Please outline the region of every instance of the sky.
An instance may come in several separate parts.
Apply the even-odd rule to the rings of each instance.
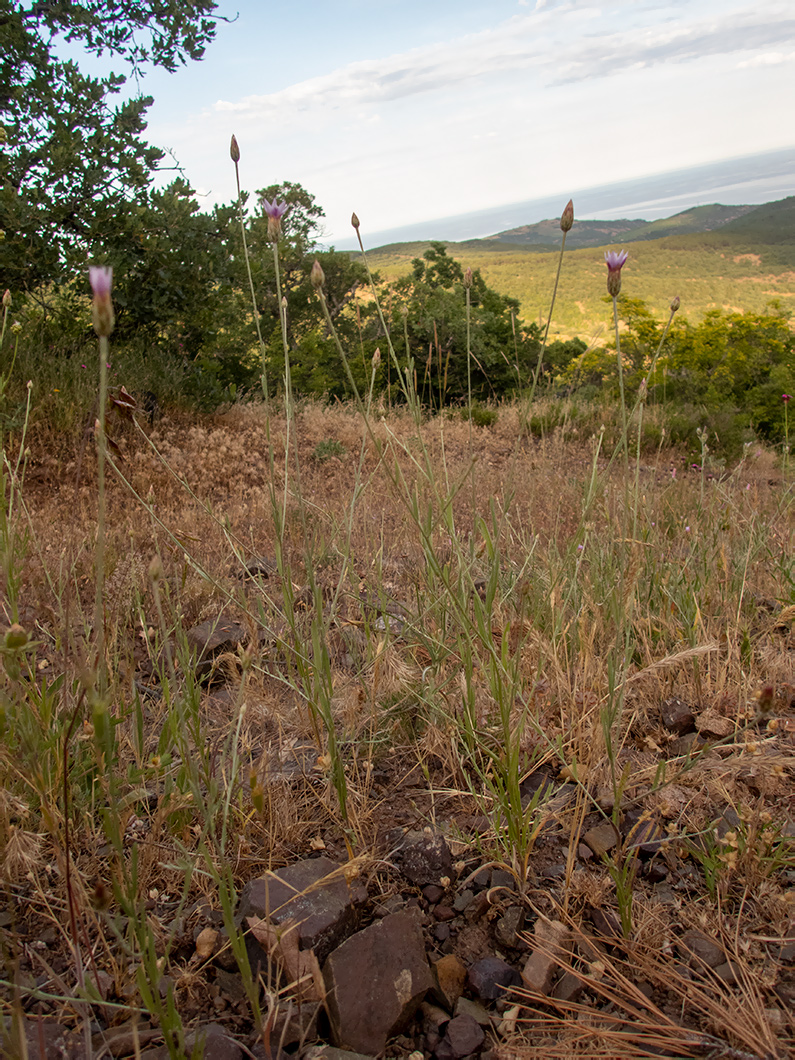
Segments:
[[[352,210],[361,218],[363,237],[417,223],[560,194],[562,208],[573,191],[795,146],[792,103],[795,92],[795,10],[791,0],[324,0],[220,0],[216,14],[225,16],[203,62],[192,63],[172,75],[154,70],[141,81],[141,89],[156,99],[149,113],[149,141],[172,152],[205,207],[235,200],[236,190],[228,143],[233,132],[239,141],[241,186],[249,192],[285,180],[301,183],[324,209],[326,242],[348,243]]]

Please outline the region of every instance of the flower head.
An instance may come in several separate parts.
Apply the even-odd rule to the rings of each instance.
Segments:
[[[785,393],[782,395],[782,399],[785,404],[789,403],[791,399],[791,395]]]
[[[240,159],[240,149],[235,135],[232,134],[230,144],[230,157],[236,165]]]
[[[115,318],[110,294],[111,290],[113,271],[111,267],[89,266],[89,278],[93,293],[92,311],[94,327],[98,337],[108,337],[113,329]]]
[[[573,200],[570,199],[563,211],[560,220],[560,228],[565,233],[569,231],[572,228],[574,220],[574,213]]]
[[[613,251],[605,251],[605,259],[608,269],[608,275],[607,286],[609,294],[615,298],[619,294],[621,287],[621,270],[628,258],[628,252],[623,250],[619,252]]]
[[[266,197],[262,201],[262,208],[264,213],[268,218],[268,238],[273,242],[277,242],[281,235],[281,219],[290,206],[285,202],[278,202],[277,197],[274,196],[273,202],[269,202]]]
[[[315,259],[310,272],[310,281],[317,291],[322,287],[325,281],[324,273],[319,261]]]

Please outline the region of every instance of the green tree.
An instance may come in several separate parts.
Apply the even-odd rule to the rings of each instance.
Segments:
[[[113,105],[113,96],[120,93],[126,77],[115,73],[101,79],[84,75],[75,62],[58,59],[55,50],[58,40],[81,44],[88,53],[116,57],[140,78],[152,64],[171,70],[190,59],[200,59],[215,32],[214,0],[188,0],[179,4],[148,0],[54,0],[26,5],[9,0],[0,0],[0,119],[3,143],[1,159],[0,224],[6,235],[0,247],[0,287],[31,292],[53,280],[61,281],[85,265],[86,253],[102,241],[130,229],[131,206],[141,200],[164,153],[144,142],[145,115],[152,98],[140,96]]]
[[[418,390],[431,404],[438,405],[467,399],[468,388],[466,301],[463,266],[448,255],[444,242],[432,242],[423,257],[412,261],[412,273],[395,284],[391,328],[396,349],[403,350],[408,342],[408,354],[414,359]],[[521,327],[518,321],[519,302],[496,292],[487,286],[479,270],[472,273],[470,336],[472,395],[479,399],[498,397],[529,381],[540,350],[538,326]]]

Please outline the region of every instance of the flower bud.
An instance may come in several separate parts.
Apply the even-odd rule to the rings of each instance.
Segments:
[[[473,274],[471,267],[467,267],[464,274],[463,283],[464,287],[468,289],[472,287]]]
[[[605,259],[608,269],[607,289],[609,294],[615,299],[621,291],[621,271],[628,258],[628,253],[622,250],[621,252],[610,251],[605,253]]]
[[[317,291],[322,287],[325,281],[325,276],[319,261],[315,258],[310,274],[310,281]]]
[[[354,228],[358,230],[360,223],[359,219],[356,213],[354,211],[351,216],[351,223]]]
[[[5,635],[5,646],[8,651],[16,651],[25,647],[29,639],[29,635],[21,625],[15,623],[10,626]]]
[[[3,295],[2,300],[2,305],[4,309],[8,309],[11,305],[12,299],[10,290],[6,289]]]
[[[560,220],[560,228],[564,233],[568,232],[573,227],[574,215],[573,200],[570,199],[563,211]]]
[[[115,318],[110,294],[112,283],[113,269],[106,267],[89,266],[89,277],[94,296],[92,306],[93,321],[96,334],[101,337],[109,336],[114,326]]]
[[[678,295],[671,301],[670,309],[672,314],[677,312],[680,307],[680,298]]]
[[[377,368],[380,363],[381,359],[381,355],[380,348],[376,346],[372,359],[372,364],[373,368]]]
[[[230,154],[232,161],[236,164],[240,161],[240,149],[235,135],[232,135],[230,145]]]
[[[157,582],[163,577],[163,569],[161,560],[159,555],[155,554],[150,563],[149,568],[149,577],[152,582]]]

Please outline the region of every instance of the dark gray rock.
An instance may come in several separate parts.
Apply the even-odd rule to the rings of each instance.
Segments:
[[[663,725],[670,731],[682,736],[695,730],[695,715],[691,707],[680,699],[674,697],[663,702],[661,706],[661,717]]]
[[[403,1030],[434,983],[426,955],[419,914],[410,910],[387,916],[354,935],[331,953],[323,969],[327,996],[326,1000],[334,1043],[341,1048],[376,1055],[384,1049],[388,1039]]]
[[[453,865],[451,852],[444,836],[428,827],[422,831],[391,832],[389,838],[393,846],[390,858],[408,881],[420,887],[430,884],[444,886],[441,880],[453,877]]]
[[[495,929],[495,938],[500,945],[512,948],[527,949],[526,943],[519,936],[519,932],[523,932],[525,925],[525,910],[520,906],[510,906],[497,922]]]
[[[434,1053],[439,1060],[459,1060],[479,1050],[485,1040],[485,1033],[477,1021],[468,1015],[458,1015],[449,1021],[444,1028],[444,1035]]]
[[[683,958],[691,957],[690,964],[696,967],[701,964],[714,969],[721,965],[727,960],[723,947],[702,932],[696,929],[687,930],[677,945],[677,949]]]
[[[207,1060],[242,1060],[243,1052],[239,1045],[230,1037],[220,1025],[212,1023],[198,1027],[185,1036],[185,1044],[188,1051],[192,1052],[197,1044],[203,1045],[203,1051],[201,1055]]]
[[[247,883],[241,894],[238,914],[242,918],[257,916],[278,926],[289,921],[298,921],[299,949],[312,949],[321,963],[334,948],[358,927],[360,907],[367,901],[367,890],[359,883],[346,881],[342,867],[327,857],[298,862]]]
[[[208,677],[213,671],[217,657],[228,652],[236,652],[238,647],[248,639],[248,633],[244,628],[228,618],[223,613],[215,618],[202,623],[190,629],[186,634],[187,646],[195,653],[197,661],[195,671],[198,678]]]
[[[521,978],[518,972],[504,961],[496,957],[485,957],[473,964],[468,970],[467,981],[470,988],[475,995],[483,1000],[489,1001],[505,998],[510,988],[521,983]]]

